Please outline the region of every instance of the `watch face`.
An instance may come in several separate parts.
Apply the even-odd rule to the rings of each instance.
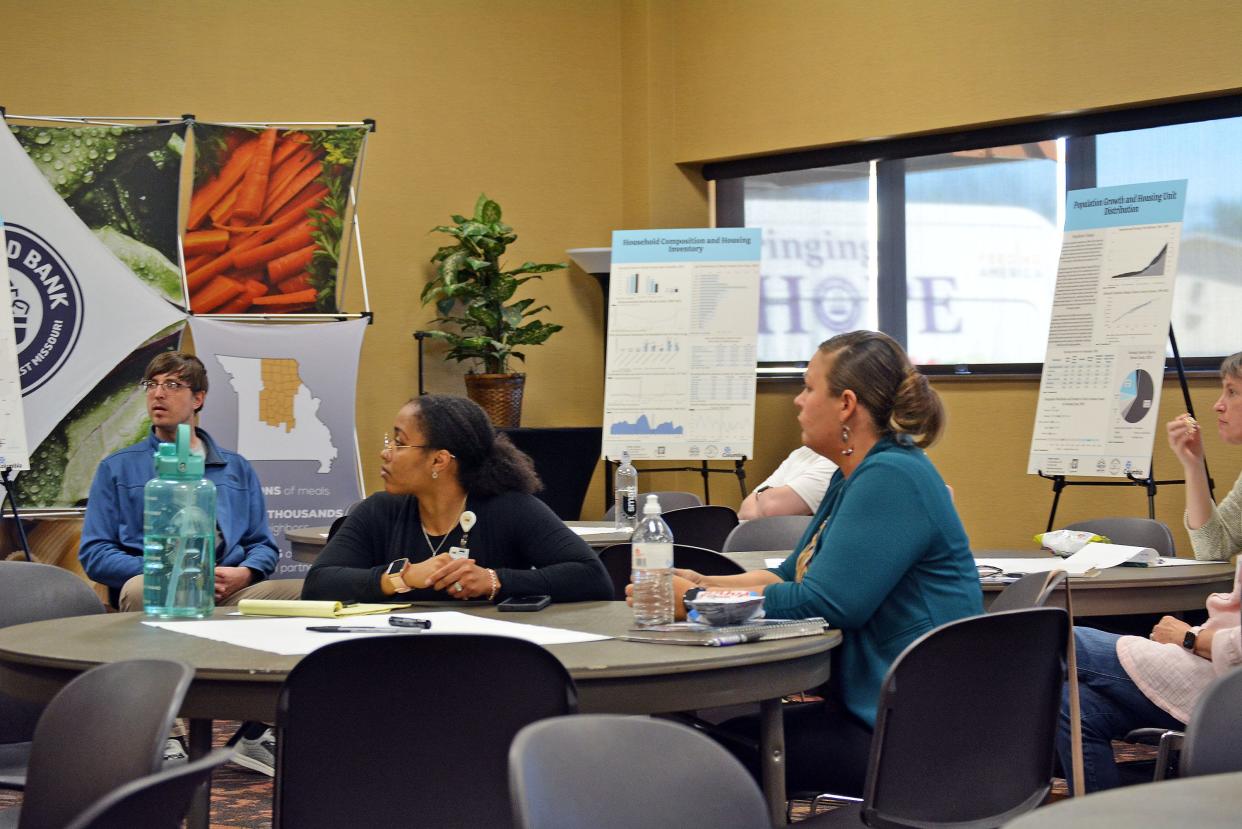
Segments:
[[[408,563],[408,558],[400,558],[390,563],[386,571],[386,575],[395,575],[400,574]]]
[[[1183,647],[1188,650],[1193,650],[1196,644],[1197,636],[1196,632],[1192,630],[1186,632],[1183,641]]]

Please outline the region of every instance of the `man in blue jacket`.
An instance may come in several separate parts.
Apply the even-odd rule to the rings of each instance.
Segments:
[[[143,610],[143,505],[145,484],[154,476],[153,456],[160,442],[175,442],[177,427],[183,423],[193,426],[209,389],[205,367],[196,356],[179,352],[162,352],[147,366],[142,383],[152,430],[145,440],[107,456],[101,463],[92,482],[78,556],[89,578],[108,586],[111,603],[121,611]],[[205,430],[194,428],[191,449],[205,454],[205,476],[215,484],[217,492],[216,529],[215,604],[234,605],[244,598],[297,599],[300,595],[301,580],[268,580],[280,555],[269,529],[262,488],[253,467],[239,454],[219,447]],[[260,743],[270,739],[270,731],[243,741],[243,753],[262,753]],[[273,774],[265,756],[256,765],[239,757],[239,763],[268,774]],[[175,760],[176,750],[170,745],[165,757]]]

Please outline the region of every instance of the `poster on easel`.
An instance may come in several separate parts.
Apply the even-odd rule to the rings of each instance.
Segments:
[[[28,304],[14,297],[6,268],[0,268],[0,290],[5,300],[0,303],[0,469],[24,470],[29,468],[29,452],[27,444],[16,342],[17,325],[21,325],[23,333],[28,322]],[[5,236],[3,220],[0,216],[0,249],[4,249]]]
[[[1070,191],[1067,195],[1066,220],[1037,411],[1028,464],[1028,474],[1122,478],[1148,475],[1157,422],[1187,186],[1186,179]]]
[[[614,231],[609,299],[602,456],[618,460],[625,451],[634,459],[703,460],[753,458],[761,235],[759,228]]]

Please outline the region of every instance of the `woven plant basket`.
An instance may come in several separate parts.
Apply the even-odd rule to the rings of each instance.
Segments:
[[[465,377],[467,396],[484,410],[496,428],[516,427],[520,425],[522,401],[525,379],[525,373],[499,374],[480,374],[468,373]]]

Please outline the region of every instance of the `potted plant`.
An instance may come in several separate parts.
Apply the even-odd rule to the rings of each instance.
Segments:
[[[516,290],[529,279],[541,278],[541,274],[567,267],[562,263],[538,264],[530,262],[506,271],[499,260],[517,237],[512,228],[501,221],[502,213],[499,204],[480,194],[471,217],[452,214],[453,224],[434,227],[432,231],[452,235],[455,243],[439,248],[430,261],[437,265],[433,279],[422,289],[422,304],[435,303],[439,316],[433,321],[457,329],[445,331],[429,331],[426,335],[448,343],[447,357],[458,361],[475,360],[479,364],[466,375],[467,395],[486,410],[496,426],[517,426],[519,422],[525,374],[510,371],[510,359],[525,360],[525,354],[516,348],[541,344],[563,326],[534,319],[535,315],[549,308],[545,305],[534,306],[533,298],[513,300]]]

